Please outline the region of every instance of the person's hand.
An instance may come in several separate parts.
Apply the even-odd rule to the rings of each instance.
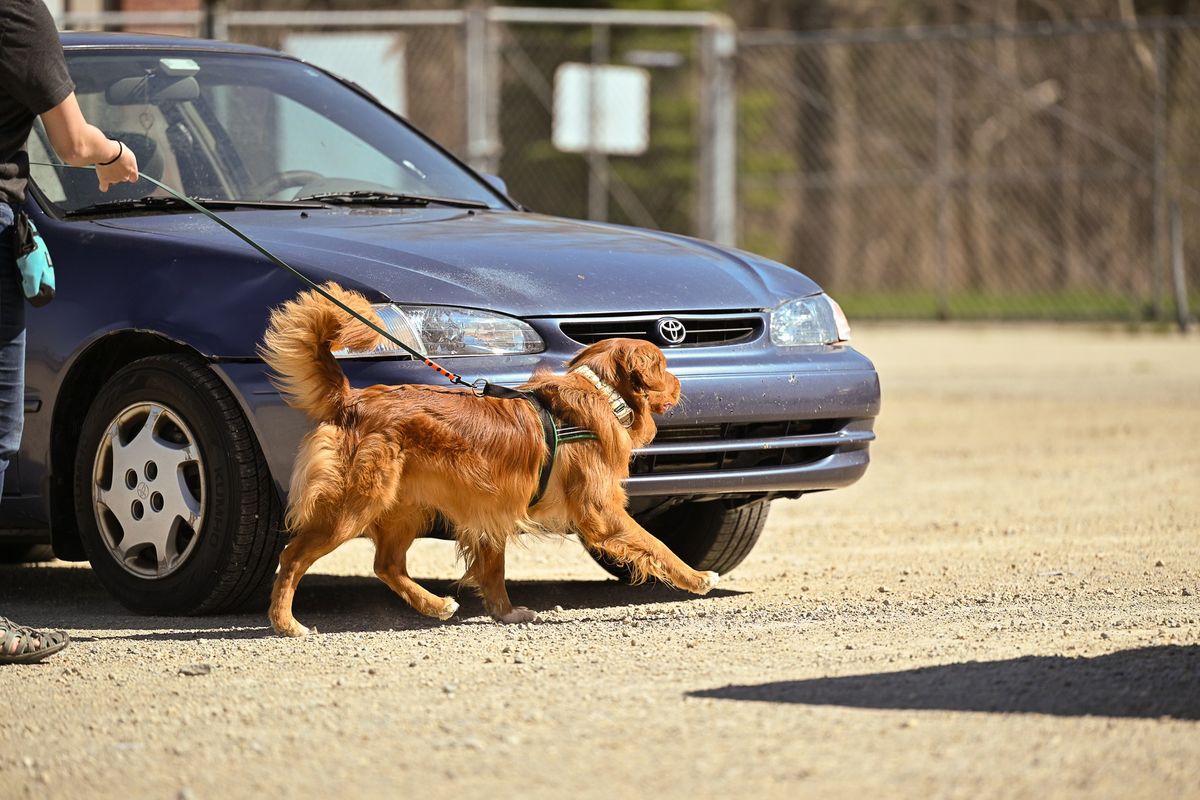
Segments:
[[[106,192],[110,186],[123,182],[135,182],[138,178],[138,167],[136,157],[130,148],[113,142],[114,145],[119,147],[121,152],[116,161],[106,165],[96,164],[96,171],[101,192]]]

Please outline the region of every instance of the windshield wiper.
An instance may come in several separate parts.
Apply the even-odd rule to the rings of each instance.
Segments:
[[[315,201],[338,204],[355,204],[389,206],[427,206],[432,204],[474,209],[489,209],[488,203],[473,200],[420,195],[371,190],[353,190],[336,192],[319,193],[296,198],[300,201]]]
[[[188,204],[178,198],[170,196],[152,196],[140,198],[126,199],[100,202],[65,212],[65,217],[71,217],[132,211],[155,210],[193,210]],[[277,209],[304,208],[322,208],[322,204],[318,202],[305,202],[274,200],[234,200],[191,197],[193,201],[206,208],[219,209],[228,209],[241,207]]]

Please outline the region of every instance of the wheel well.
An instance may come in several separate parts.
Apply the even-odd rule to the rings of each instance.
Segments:
[[[74,458],[84,419],[101,386],[123,367],[145,357],[174,353],[201,355],[192,348],[157,334],[137,331],[122,331],[107,335],[95,343],[79,356],[69,370],[59,390],[51,424],[49,496],[49,510],[52,544],[56,555],[65,560],[86,560],[74,512],[73,483]]]

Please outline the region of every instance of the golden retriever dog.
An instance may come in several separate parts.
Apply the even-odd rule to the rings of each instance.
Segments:
[[[291,614],[296,584],[315,561],[348,540],[365,535],[375,543],[374,573],[419,613],[446,621],[459,609],[453,597],[437,597],[413,581],[406,568],[406,551],[441,516],[452,530],[466,567],[461,583],[475,588],[493,619],[508,623],[533,622],[536,613],[511,604],[503,578],[506,546],[520,532],[576,532],[587,547],[628,568],[636,582],[655,578],[677,588],[704,595],[717,584],[718,574],[691,569],[627,513],[624,487],[632,450],[651,442],[657,430],[653,417],[678,403],[680,386],[661,351],[650,342],[611,338],[586,347],[570,361],[567,374],[536,373],[522,388],[533,392],[561,426],[577,426],[593,432],[596,438],[561,443],[543,495],[531,506],[548,450],[540,415],[529,400],[478,396],[469,389],[420,385],[351,387],[330,350],[345,346],[357,349],[375,346],[382,338],[316,292],[307,291],[273,311],[261,351],[289,405],[304,411],[317,425],[303,441],[294,466],[286,516],[291,538],[281,556],[268,616],[276,633],[300,637],[309,632]],[[366,298],[330,283],[324,289],[373,322],[379,321]]]

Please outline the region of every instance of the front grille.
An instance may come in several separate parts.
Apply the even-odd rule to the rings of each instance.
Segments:
[[[631,466],[630,475],[670,474],[754,469],[811,464],[828,457],[845,445],[869,441],[874,438],[870,432],[848,432],[843,430],[850,421],[843,419],[828,419],[716,424],[660,429],[650,446],[636,451]]]
[[[650,341],[661,346],[678,347],[696,347],[737,344],[752,341],[762,333],[764,322],[761,316],[747,314],[726,316],[720,315],[681,314],[676,315],[665,314],[630,317],[576,320],[560,323],[564,334],[575,341],[586,345],[610,338],[623,337]],[[659,332],[659,320],[672,319],[681,322],[686,332],[681,342],[671,341]]]

